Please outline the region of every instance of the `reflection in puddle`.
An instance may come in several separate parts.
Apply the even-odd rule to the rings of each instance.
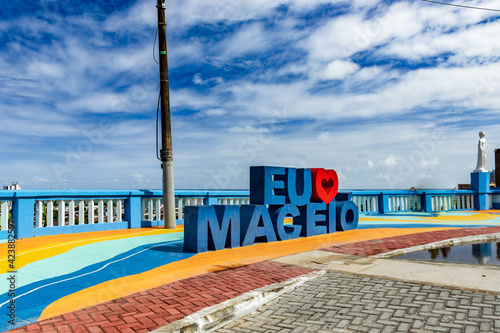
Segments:
[[[465,263],[487,265],[500,265],[500,242],[498,243],[494,243],[472,244],[449,247],[445,247],[438,249],[431,249],[419,252],[411,253],[396,257],[394,258],[403,259],[433,261],[442,262]]]

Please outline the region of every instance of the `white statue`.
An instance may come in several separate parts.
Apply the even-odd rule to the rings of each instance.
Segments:
[[[486,160],[486,151],[485,146],[486,144],[485,133],[482,131],[478,133],[480,138],[478,142],[478,153],[477,164],[476,168],[473,172],[488,172],[485,168]]]

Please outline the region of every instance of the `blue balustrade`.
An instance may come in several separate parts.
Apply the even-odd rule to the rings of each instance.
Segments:
[[[129,229],[163,225],[162,190],[50,190],[42,191],[20,190],[0,190],[0,239],[6,239],[9,220],[13,222],[17,238],[106,230]],[[494,188],[487,192],[471,190],[365,190],[349,191],[349,195],[357,206],[360,213],[369,214],[407,212],[415,211],[430,212],[484,209],[484,196],[487,196],[486,209],[493,208],[500,209],[500,189]],[[175,194],[176,198],[176,218],[182,221],[184,207],[202,205],[236,205],[249,204],[249,191],[223,190],[208,191],[198,190],[177,190]],[[338,196],[347,194],[340,192]]]
[[[12,223],[17,238],[26,238],[38,236],[108,230],[129,229],[163,225],[163,206],[162,202],[163,192],[159,190],[54,190],[41,191],[21,190],[9,191],[11,190],[0,191],[0,239],[7,239],[8,224]],[[234,204],[249,204],[249,191],[221,191],[177,190],[176,195],[176,216],[181,221],[183,217],[183,207],[190,205]]]

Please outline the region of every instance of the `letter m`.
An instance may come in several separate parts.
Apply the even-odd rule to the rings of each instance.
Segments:
[[[216,205],[214,206],[186,206],[184,213],[184,251],[197,253],[212,250],[220,250],[226,248],[234,248],[240,246],[240,219],[239,206],[224,206]]]

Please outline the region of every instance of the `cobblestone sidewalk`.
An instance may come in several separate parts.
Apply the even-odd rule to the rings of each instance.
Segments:
[[[448,332],[452,333],[467,332],[500,332],[500,296],[390,280],[352,275],[332,271],[318,278],[308,282],[294,291],[270,303],[253,313],[230,323],[215,332],[371,332]]]

